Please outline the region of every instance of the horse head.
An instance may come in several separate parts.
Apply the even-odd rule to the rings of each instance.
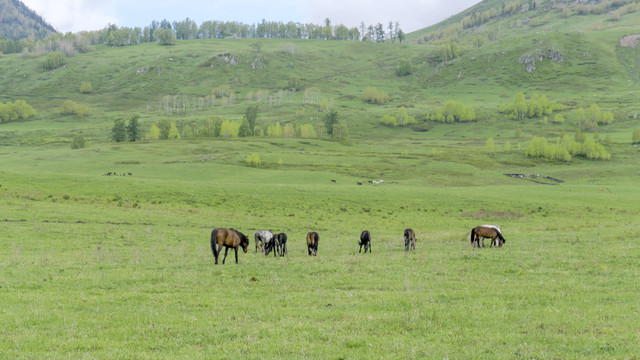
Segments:
[[[246,252],[247,254],[249,244],[249,240],[244,234],[240,233],[241,237],[240,235],[241,239],[240,244],[245,254]]]
[[[247,236],[244,234],[235,229],[231,228],[231,230],[235,231],[237,234],[240,240],[239,244],[242,248],[245,254],[246,252],[247,254],[249,244],[249,240]]]
[[[274,248],[274,243],[273,239],[271,240],[265,244],[264,249],[265,256],[267,256]]]

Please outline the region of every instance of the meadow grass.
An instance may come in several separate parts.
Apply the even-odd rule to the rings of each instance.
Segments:
[[[471,51],[463,40],[460,60],[438,63],[436,45],[313,41],[263,40],[257,54],[252,40],[179,41],[173,48],[149,44],[120,48],[98,46],[92,51],[69,58],[65,67],[45,72],[39,56],[3,55],[0,62],[0,101],[27,100],[40,114],[33,120],[0,124],[0,358],[112,358],[381,359],[398,358],[575,359],[638,359],[638,249],[637,206],[638,149],[629,142],[637,123],[633,50],[616,48],[618,38],[634,28],[627,16],[617,24],[604,23],[601,31],[588,30],[603,17],[576,17],[532,28],[515,24],[530,12],[495,23],[501,40]],[[249,103],[247,93],[263,90],[273,94],[287,87],[290,76],[298,76],[303,89],[316,88],[335,108],[351,133],[348,140],[253,137],[113,143],[109,135],[113,122],[139,113],[142,132],[165,117],[181,125],[219,117],[240,120]],[[557,137],[575,132],[571,111],[594,103],[617,114],[615,124],[597,129],[613,159],[602,163],[576,158],[569,164],[529,158],[523,154],[532,136]],[[235,227],[252,238],[256,230],[269,229],[289,235],[289,254],[282,258],[255,254],[253,242],[236,266],[232,252],[224,265],[214,265],[208,237],[214,227]],[[499,106],[512,102],[516,92],[544,95],[564,105],[565,124],[541,124],[540,119],[513,121],[498,112]],[[261,103],[259,121],[318,125],[325,114],[318,104],[302,104],[303,90],[281,104]],[[163,97],[197,99],[227,84],[237,102],[205,109],[161,110]],[[462,101],[476,110],[478,121],[466,124],[440,124],[425,119],[448,100]],[[469,240],[470,228],[486,223],[500,225],[508,242],[501,248],[472,249]],[[535,73],[526,73],[516,59],[541,48],[565,52],[565,63],[539,62]],[[403,105],[426,131],[380,126],[380,116],[394,113]],[[67,98],[91,107],[94,115],[84,118],[62,116],[57,109]],[[366,104],[361,97],[369,85],[389,93],[390,101],[383,105]],[[213,57],[227,52],[242,58],[239,66],[207,66]],[[308,257],[304,240],[308,231],[320,232],[319,256]],[[405,254],[401,235],[408,226],[417,231],[417,250]],[[366,228],[372,233],[372,254],[357,254],[359,233]],[[404,58],[412,62],[414,74],[400,78],[394,70]],[[76,134],[87,138],[89,147],[71,151],[69,142]],[[511,178],[513,173],[550,176],[563,182]],[[262,165],[249,168],[244,159],[257,152]],[[79,85],[90,80],[94,93],[80,94]],[[484,141],[495,139],[496,151],[488,155]],[[266,67],[259,71],[250,67],[258,57]],[[508,140],[513,151],[502,150]],[[109,171],[128,176],[105,176]],[[372,186],[366,180],[385,180]]]
[[[43,151],[27,146],[0,158],[6,164],[0,189],[2,242],[0,248],[2,306],[0,352],[7,358],[517,358],[636,358],[638,330],[633,315],[637,313],[638,231],[635,225],[637,197],[633,181],[620,175],[603,184],[583,179],[578,166],[552,171],[566,181],[553,187],[495,174],[494,170],[478,170],[471,185],[437,186],[444,171],[466,171],[443,160],[429,165],[407,158],[406,180],[389,178],[382,185],[355,185],[362,177],[336,170],[337,165],[358,166],[363,158],[345,155],[354,147],[319,141],[306,164],[285,168],[251,168],[223,158],[205,162],[197,161],[203,147],[216,154],[219,146],[234,149],[258,146],[290,161],[299,150],[299,140],[278,140],[274,146],[260,141],[177,142],[165,153],[156,144],[106,145],[74,152],[53,143]],[[289,234],[289,256],[276,258],[255,253],[252,241],[247,254],[241,253],[238,266],[230,252],[226,265],[214,265],[209,243],[210,230],[218,226],[235,227],[252,237],[256,230],[265,228]],[[500,224],[508,241],[503,248],[472,249],[467,236],[471,227],[487,222]],[[318,257],[307,257],[304,236],[313,229],[321,234]],[[373,254],[357,254],[359,232],[366,228],[372,232]],[[402,230],[412,226],[419,237],[415,253],[403,251]],[[397,149],[370,143],[361,151],[369,157],[366,147],[377,148],[379,164]],[[134,176],[110,177],[101,175],[114,166]],[[327,168],[315,169],[316,156]],[[415,175],[423,171],[434,175]]]

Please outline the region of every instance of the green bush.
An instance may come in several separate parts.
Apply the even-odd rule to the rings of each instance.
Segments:
[[[92,111],[89,107],[76,103],[71,100],[65,100],[62,105],[59,112],[63,115],[73,115],[82,116],[82,117],[91,115]]]
[[[398,66],[396,70],[396,75],[401,77],[410,75],[411,74],[413,70],[411,65],[409,61],[407,60],[402,60]]]
[[[52,70],[62,66],[66,63],[66,58],[64,54],[60,52],[54,52],[47,54],[47,55],[43,63],[43,68],[47,70]]]
[[[71,148],[74,149],[81,149],[86,147],[86,142],[85,138],[81,135],[75,135],[73,139],[71,144]]]
[[[80,86],[80,92],[84,94],[92,93],[94,91],[90,82],[82,82]]]
[[[475,113],[471,107],[458,102],[452,100],[448,100],[443,107],[430,116],[430,119],[443,122],[465,122],[474,121],[476,117]]]
[[[0,102],[0,123],[12,121],[26,120],[38,114],[30,105],[29,105],[23,100],[17,100],[13,103],[9,102],[5,103]]]
[[[256,167],[260,166],[262,162],[261,161],[258,153],[253,153],[252,154],[247,156],[245,160],[246,164],[249,166]]]
[[[376,104],[384,104],[388,102],[389,101],[389,97],[385,92],[374,87],[367,87],[365,91],[364,96],[363,98],[365,102]]]

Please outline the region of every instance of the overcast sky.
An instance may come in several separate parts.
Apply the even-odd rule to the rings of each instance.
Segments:
[[[399,0],[389,1],[367,0],[213,0],[22,0],[26,5],[37,13],[60,32],[75,32],[101,29],[110,24],[115,24],[120,27],[146,27],[154,20],[160,21],[166,19],[170,21],[183,20],[189,18],[195,21],[198,25],[207,20],[236,21],[248,24],[258,23],[264,19],[268,21],[294,22],[320,24],[324,23],[324,19],[329,18],[333,25],[343,24],[349,27],[359,26],[362,21],[367,25],[386,24],[390,21],[399,21],[401,29],[408,33],[436,23],[473,5],[480,0]]]

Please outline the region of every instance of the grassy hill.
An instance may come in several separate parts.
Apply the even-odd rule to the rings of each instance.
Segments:
[[[31,37],[41,39],[56,32],[56,30],[41,17],[26,6],[20,0],[0,0],[0,38],[6,38],[10,40],[19,40]]]
[[[234,39],[177,41],[175,46],[152,44],[120,47],[96,46],[46,70],[47,53],[7,54],[0,56],[0,114],[21,99],[38,112],[27,120],[0,122],[0,358],[9,358],[431,358],[638,358],[638,328],[631,314],[637,312],[637,266],[640,256],[636,223],[640,161],[631,137],[638,124],[637,47],[620,46],[622,36],[639,33],[637,11],[610,22],[608,13],[569,16],[547,3],[538,3],[535,10],[521,10],[464,29],[453,38],[432,36],[477,11],[506,6],[504,2],[485,2],[434,27],[412,34],[407,44],[324,41]],[[612,154],[608,162],[576,156],[569,162],[526,156],[533,137],[545,137],[552,146],[564,135],[574,139],[576,110],[596,105],[616,118],[611,124],[580,129]],[[214,266],[208,238],[214,227],[235,227],[251,237],[258,228],[288,233],[289,254],[283,258],[266,257],[253,251],[239,254],[240,263]],[[179,139],[114,142],[110,133],[116,120],[127,121],[138,113],[142,133],[168,119],[183,136]],[[240,122],[248,106],[258,105],[259,136],[223,138],[185,132],[220,121]],[[331,108],[348,128],[349,137],[268,135],[269,126],[318,128]],[[520,91],[529,102],[536,93],[560,104],[549,117],[511,118],[500,109],[513,103]],[[472,249],[468,240],[470,228],[487,223],[500,225],[507,240],[503,248]],[[475,121],[443,123],[432,118],[451,99],[474,109]],[[382,126],[383,115],[396,115],[402,106],[417,122],[409,127]],[[318,257],[307,257],[304,239],[308,230],[321,233]],[[358,234],[366,228],[372,232],[373,254],[357,254]],[[415,252],[404,253],[401,232],[411,226],[419,238]],[[60,109],[67,99],[91,109],[89,116],[65,115]],[[363,100],[368,87],[387,93],[389,101],[377,105]],[[455,41],[458,55],[444,60],[443,49]],[[79,135],[87,140],[86,148],[71,149],[71,141]],[[255,153],[261,158],[257,167],[246,160]],[[404,64],[410,74],[401,77],[395,72]],[[564,115],[565,122],[554,123],[555,115]]]

